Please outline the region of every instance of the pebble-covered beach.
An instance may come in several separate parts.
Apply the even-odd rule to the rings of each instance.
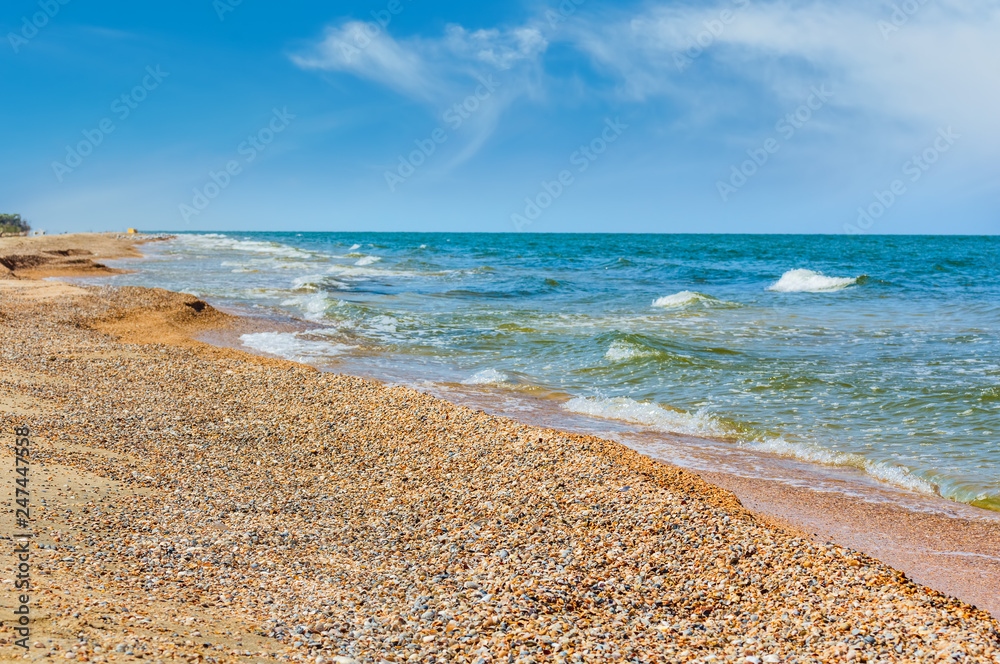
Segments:
[[[66,289],[45,295],[24,288],[4,290],[0,302],[0,422],[7,443],[15,426],[31,426],[35,450],[32,493],[37,538],[32,548],[35,622],[29,658],[80,661],[333,662],[985,662],[1000,663],[1000,625],[984,612],[915,584],[883,563],[832,544],[818,544],[757,519],[729,493],[610,441],[546,430],[454,405],[408,389],[184,341],[189,332],[238,323],[192,297],[136,288]],[[22,658],[10,632],[13,592],[4,593],[0,659]],[[5,485],[13,481],[9,443],[3,455]],[[5,556],[3,580],[12,578],[12,557]]]

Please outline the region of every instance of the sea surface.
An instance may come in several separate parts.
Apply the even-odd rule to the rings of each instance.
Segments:
[[[826,466],[854,469],[899,489],[1000,510],[1000,240],[994,237],[327,233],[193,233],[143,246],[147,258],[124,265],[140,271],[113,278],[112,284],[154,286],[197,294],[215,304],[273,314],[279,311],[313,323],[307,331],[245,335],[241,341],[250,348],[335,370],[342,365],[411,385],[450,386],[504,395],[511,402],[541,400],[568,418],[620,423],[647,434],[674,433],[710,438],[732,446]]]

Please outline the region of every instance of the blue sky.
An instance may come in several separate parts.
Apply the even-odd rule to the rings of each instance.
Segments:
[[[487,4],[409,0],[285,3],[250,0],[185,0],[173,3],[66,0],[8,0],[0,13],[0,70],[10,96],[0,112],[4,136],[0,169],[0,211],[18,212],[48,232],[115,229],[341,231],[346,230],[901,233],[996,233],[1000,225],[1000,122],[1000,5],[972,0],[909,0],[900,3],[740,0],[701,3],[576,0]]]

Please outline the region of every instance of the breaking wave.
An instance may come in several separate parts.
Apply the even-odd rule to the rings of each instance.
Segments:
[[[693,291],[682,291],[677,293],[659,298],[653,301],[652,306],[663,308],[684,308],[694,306],[712,307],[719,306],[731,307],[740,305]]]
[[[802,443],[790,443],[780,437],[759,442],[745,443],[746,446],[759,451],[824,465],[855,468],[878,480],[924,494],[939,494],[937,487],[914,474],[905,467],[874,461],[857,454],[841,452],[825,449]]]
[[[657,351],[641,346],[622,341],[614,341],[605,354],[605,359],[614,362],[620,362],[627,361],[639,358],[652,357],[658,355]]]
[[[460,382],[464,385],[482,385],[503,386],[511,384],[511,377],[506,373],[493,369],[485,369]]]
[[[692,413],[666,408],[656,404],[639,402],[626,397],[606,398],[591,398],[577,397],[563,404],[563,408],[571,412],[590,416],[617,420],[649,427],[660,431],[697,436],[729,439],[734,442],[739,433],[735,428],[703,410]],[[861,455],[825,449],[804,443],[793,443],[780,438],[769,437],[754,441],[745,441],[740,435],[740,444],[753,450],[822,465],[853,468],[862,471],[873,478],[896,486],[929,495],[939,495],[938,487],[915,475],[908,468],[867,459]]]
[[[864,276],[851,278],[826,276],[820,273],[806,269],[797,269],[785,272],[778,281],[767,288],[768,291],[789,293],[794,292],[802,292],[817,293],[838,291],[860,283]]]
[[[662,431],[700,436],[720,437],[729,435],[728,428],[717,419],[703,411],[699,411],[693,414],[682,411],[665,408],[656,404],[638,402],[628,397],[602,398],[593,398],[577,397],[563,404],[563,408],[571,412],[603,418],[619,420],[651,427]]]
[[[264,332],[262,333],[244,334],[239,338],[243,345],[254,350],[297,362],[306,363],[339,355],[357,347],[329,340],[304,337],[308,333],[298,332]]]

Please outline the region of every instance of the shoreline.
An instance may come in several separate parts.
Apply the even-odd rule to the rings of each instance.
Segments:
[[[175,617],[171,651],[228,652],[239,647],[215,635],[211,651],[197,645],[193,625],[214,620],[215,632],[245,633],[244,623],[267,635],[253,642],[264,659],[391,656],[453,652],[470,661],[511,661],[522,653],[555,661],[622,661],[649,655],[679,661],[745,661],[824,661],[883,655],[890,661],[921,661],[953,648],[969,661],[1000,661],[997,623],[985,613],[914,584],[883,563],[837,546],[826,547],[753,514],[728,491],[613,442],[531,426],[412,391],[199,343],[191,337],[221,327],[262,325],[234,319],[191,296],[137,288],[83,288],[48,282],[0,279],[7,368],[19,374],[13,396],[4,395],[4,427],[26,417],[36,422],[47,465],[90,469],[92,482],[114,480],[104,491],[126,493],[151,516],[137,519],[129,505],[101,506],[102,522],[89,524],[89,540],[104,542],[104,557],[45,559],[63,600],[49,599],[54,631],[90,630],[102,609],[56,610],[75,595],[97,595],[97,582],[81,587],[80,572],[134,602],[152,591]],[[144,558],[156,581],[122,575],[143,545],[148,552],[158,538],[156,561]],[[132,552],[106,549],[114,535],[137,543]],[[316,615],[291,610],[277,584]],[[144,633],[139,639],[150,656],[162,642]],[[60,514],[45,512],[52,546]],[[103,648],[90,659],[126,660]],[[737,489],[760,499],[761,485]],[[88,508],[88,500],[70,509],[76,519]],[[78,530],[74,546],[89,547]],[[38,348],[15,341],[36,338]],[[165,576],[182,567],[185,576]]]
[[[120,233],[77,233],[51,236],[13,237],[0,238],[0,280],[19,279],[35,280],[56,277],[83,277],[106,276],[126,273],[127,271],[107,267],[98,261],[104,260],[142,257],[136,246],[165,239],[169,236],[131,236]]]
[[[512,397],[499,391],[450,384],[447,391],[412,388],[453,403],[538,426],[613,440],[670,467],[681,468],[734,495],[757,516],[797,532],[817,544],[836,543],[864,553],[895,567],[916,581],[981,608],[1000,620],[1000,513],[891,485],[884,485],[857,469],[826,466],[735,446],[731,443],[678,434],[618,432],[630,428],[617,422],[604,422],[585,415],[568,414],[546,402],[517,395],[518,403],[536,401],[541,408],[522,409],[509,416],[497,402]],[[244,331],[227,330],[202,333],[197,339],[219,346],[270,358],[285,359],[244,346],[238,338]],[[396,384],[407,384],[359,370],[353,371],[336,362],[319,370]],[[309,330],[315,325],[304,321],[299,328],[290,320],[281,331]],[[232,310],[233,315],[253,319],[252,313]],[[739,470],[750,466],[755,476]]]
[[[780,524],[821,545],[831,542],[857,550],[893,566],[920,583],[959,598],[1000,617],[1000,513],[880,483],[856,469],[824,466],[735,446],[731,443],[662,432],[617,433],[585,417],[568,418],[561,411],[556,414],[560,425],[532,411],[518,412],[515,418],[531,424],[614,440],[667,466],[682,468],[712,485],[735,494],[743,506],[763,520]],[[491,407],[489,394],[457,402],[502,416],[503,408]]]

